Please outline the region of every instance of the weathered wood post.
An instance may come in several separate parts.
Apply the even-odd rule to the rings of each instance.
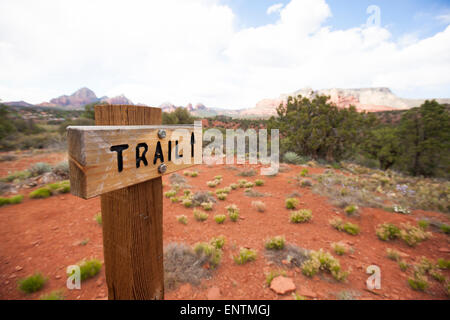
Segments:
[[[163,207],[162,196],[162,178],[158,177],[147,181],[101,195],[101,207],[103,226],[103,240],[106,280],[108,287],[108,299],[112,300],[123,299],[164,299],[164,286],[162,222]],[[95,107],[95,125],[162,125],[162,112],[160,108],[156,108],[137,106],[124,106],[100,105]]]
[[[201,126],[197,132],[194,125],[161,126],[162,112],[160,108],[137,106],[100,105],[95,107],[95,126],[68,127],[68,145],[71,193],[85,199],[100,195],[103,226],[103,240],[105,268],[109,299],[164,299],[163,247],[163,233],[162,218],[163,210],[162,187],[162,174],[169,173],[192,166],[201,162],[202,143]]]

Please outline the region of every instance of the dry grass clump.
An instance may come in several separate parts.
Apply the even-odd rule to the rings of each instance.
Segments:
[[[290,217],[290,222],[293,223],[304,223],[310,221],[312,218],[312,211],[308,209],[302,209],[297,211],[291,212]]]
[[[360,231],[359,226],[355,224],[349,222],[345,222],[341,219],[339,218],[335,218],[331,220],[330,219],[330,224],[336,229],[341,232],[345,232],[351,235],[358,235]]]
[[[256,209],[259,212],[265,212],[266,210],[266,206],[264,202],[260,201],[252,201],[252,207]]]
[[[319,251],[311,251],[309,255],[309,259],[302,264],[301,268],[303,274],[309,277],[312,277],[320,271],[326,271],[330,273],[337,281],[342,281],[346,279],[349,273],[350,272],[342,271],[339,260],[333,257],[331,254],[320,249]]]

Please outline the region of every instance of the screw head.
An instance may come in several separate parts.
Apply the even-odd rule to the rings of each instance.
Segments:
[[[166,172],[167,170],[167,165],[165,164],[161,164],[160,166],[159,164],[158,171],[158,172],[162,174]]]
[[[158,131],[158,136],[160,139],[164,139],[166,136],[166,131],[161,129]]]

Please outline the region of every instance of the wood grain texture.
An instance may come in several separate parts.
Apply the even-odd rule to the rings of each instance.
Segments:
[[[162,216],[163,212],[162,203],[162,183],[161,176],[157,178],[128,187],[101,195],[101,205],[103,224],[103,235],[105,270],[108,289],[108,300],[134,300],[164,299],[163,243],[162,236]],[[97,125],[156,125],[162,122],[161,109],[137,106],[120,106],[103,105],[95,107],[95,119]]]
[[[80,127],[74,126],[68,127],[69,155],[69,160],[72,170],[70,171],[71,193],[85,199],[91,198],[110,191],[116,190],[161,176],[158,168],[163,162],[167,167],[166,174],[195,165],[195,157],[202,157],[202,143],[201,132],[194,132],[194,125],[172,126],[104,126],[92,127],[86,126]],[[127,145],[127,149],[121,151],[120,156],[118,152],[111,151],[111,146]],[[163,159],[158,158],[155,163],[155,153],[158,143],[161,148]],[[161,140],[158,136],[159,129],[164,129],[167,136]],[[191,133],[195,136],[194,153],[194,158],[192,156]],[[137,152],[142,159],[146,147],[145,162],[141,160],[137,166]],[[171,145],[169,156],[169,140]],[[181,159],[176,157],[182,155]],[[145,143],[145,147],[141,144]]]

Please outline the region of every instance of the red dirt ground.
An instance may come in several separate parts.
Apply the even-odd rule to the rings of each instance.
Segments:
[[[408,216],[396,214],[377,209],[363,208],[359,218],[347,218],[341,210],[332,206],[326,198],[313,194],[310,189],[298,187],[293,184],[293,177],[302,170],[302,166],[291,166],[292,171],[280,173],[275,177],[262,177],[266,181],[264,186],[255,188],[260,192],[272,194],[263,198],[250,198],[244,195],[243,189],[232,190],[226,201],[218,201],[206,222],[196,222],[192,215],[192,209],[187,209],[164,198],[164,245],[173,242],[192,244],[201,241],[207,241],[214,236],[224,235],[226,239],[222,261],[210,280],[203,280],[199,286],[183,285],[165,294],[165,299],[206,299],[208,290],[213,287],[219,287],[222,299],[292,299],[292,295],[280,296],[265,286],[265,272],[280,269],[270,264],[264,256],[264,239],[278,235],[284,235],[287,242],[308,249],[324,249],[331,252],[330,243],[344,240],[353,247],[354,252],[340,257],[334,254],[340,260],[344,270],[351,270],[348,280],[342,283],[335,282],[330,276],[321,274],[309,279],[297,269],[287,270],[287,275],[293,279],[299,294],[306,290],[314,292],[318,299],[336,299],[336,294],[343,290],[357,291],[360,299],[448,299],[442,285],[429,277],[430,286],[425,293],[413,291],[408,285],[407,280],[412,271],[401,272],[397,263],[386,258],[386,248],[393,248],[406,254],[406,263],[418,262],[421,256],[434,260],[441,258],[449,259],[449,237],[433,231],[433,237],[414,248],[409,247],[401,241],[383,242],[376,237],[375,226],[385,222],[399,223],[408,221],[415,223],[418,218],[426,216],[449,222],[447,217],[440,213],[417,211]],[[65,268],[83,259],[93,257],[103,260],[101,228],[94,219],[94,215],[100,211],[99,199],[83,200],[70,195],[61,195],[42,200],[25,199],[22,204],[0,208],[0,299],[38,299],[41,294],[66,287]],[[226,165],[212,166],[201,165],[191,169],[199,170],[199,176],[195,178],[186,178],[194,191],[211,189],[205,183],[217,175],[224,176],[220,188],[244,178],[252,182],[261,176],[239,177],[236,171],[225,169]],[[82,290],[65,290],[65,299],[104,299],[108,296],[103,267],[101,273],[95,277],[82,283]],[[286,196],[295,191],[300,193],[301,208],[310,208],[313,212],[313,219],[308,223],[296,225],[289,223],[289,211],[283,206]],[[28,295],[17,290],[17,280],[38,271],[50,279],[40,292]],[[361,233],[357,236],[351,236],[333,229],[327,221],[338,216],[361,225]],[[366,290],[366,267],[374,264],[381,268],[381,290],[370,292]],[[226,212],[225,207],[230,204],[236,204],[240,209],[241,218],[236,224],[228,220],[222,225],[215,224],[213,215]],[[258,260],[242,265],[236,265],[232,258],[241,246],[255,248],[258,252]],[[251,201],[262,200],[267,206],[266,212],[260,213],[251,207]],[[185,214],[188,218],[188,225],[177,223],[175,216]],[[164,191],[169,190],[169,176],[164,176]],[[323,172],[321,168],[307,168],[311,174]],[[79,243],[87,239],[88,243],[84,246]]]
[[[21,157],[17,160],[11,161],[5,161],[0,163],[0,177],[4,177],[13,172],[18,171],[26,170],[34,164],[39,162],[43,162],[51,164],[56,164],[63,161],[67,158],[67,152],[62,152],[60,153],[40,153],[36,154],[28,153],[0,153],[3,154],[12,154]]]

